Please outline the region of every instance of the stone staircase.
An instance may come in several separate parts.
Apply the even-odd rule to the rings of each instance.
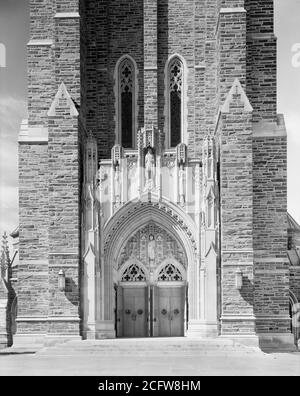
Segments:
[[[259,348],[251,346],[246,346],[229,339],[207,339],[203,340],[186,338],[141,338],[137,339],[110,339],[96,340],[70,341],[50,347],[45,347],[36,352],[38,356],[77,356],[81,355],[104,356],[154,356],[177,355],[220,355],[244,354],[262,353]]]

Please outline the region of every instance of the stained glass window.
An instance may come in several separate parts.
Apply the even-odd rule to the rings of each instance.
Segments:
[[[182,117],[182,91],[183,73],[183,69],[182,62],[178,58],[174,58],[169,67],[169,73],[170,83],[169,87],[170,91],[170,141],[171,147],[176,147],[181,141]]]
[[[120,66],[120,96],[121,94],[120,103],[121,129],[122,143],[123,148],[133,148],[133,117],[134,85],[134,67],[132,63],[129,59],[125,59]]]

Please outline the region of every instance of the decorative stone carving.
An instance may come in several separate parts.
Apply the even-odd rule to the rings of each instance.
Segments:
[[[175,265],[170,263],[171,264],[167,264],[159,273],[157,281],[182,281],[183,279],[182,275],[179,270]]]
[[[153,234],[151,234],[149,235],[148,248],[148,255],[150,269],[154,264],[156,255],[156,244],[155,239]]]
[[[174,91],[175,92],[181,92],[182,90],[183,69],[181,61],[178,58],[174,58],[171,65],[170,66],[170,92]]]
[[[120,164],[122,156],[122,147],[119,145],[115,145],[112,149],[112,162],[114,167],[115,167]]]
[[[124,282],[139,282],[146,281],[146,277],[145,273],[141,267],[137,264],[132,264],[126,268],[122,276],[121,281]]]
[[[130,238],[122,250],[120,256],[118,263],[118,268],[119,268],[130,259],[134,258],[151,270],[155,268],[160,263],[169,258],[174,258],[185,267],[186,265],[186,258],[183,249],[173,237],[168,234],[169,233],[154,223],[149,223],[147,226],[138,231],[135,235]]]
[[[117,165],[115,170],[114,183],[114,189],[115,203],[115,207],[118,208],[120,206],[121,202],[121,182],[119,165]]]
[[[181,206],[184,206],[185,202],[185,173],[183,165],[180,165],[179,172],[179,177],[178,175],[179,182],[178,184],[179,200]]]
[[[149,147],[145,156],[145,189],[149,190],[151,191],[154,187],[155,189],[155,156],[154,156],[152,148]]]

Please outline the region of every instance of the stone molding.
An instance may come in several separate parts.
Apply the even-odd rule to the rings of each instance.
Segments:
[[[56,108],[59,108],[59,103],[60,99],[66,99],[67,102],[70,110],[70,116],[72,116],[77,117],[79,114],[71,97],[63,81],[60,85],[53,101],[48,112],[48,117],[55,117],[56,115]]]
[[[247,12],[245,8],[243,7],[224,7],[220,9],[220,14],[233,13],[245,13]]]
[[[19,143],[44,143],[44,144],[48,143],[48,128],[46,127],[41,126],[29,127],[28,124],[28,120],[23,120],[21,124],[18,140]]]
[[[59,12],[55,14],[54,18],[58,18],[56,19],[63,18],[80,18],[80,14],[77,12]]]
[[[249,113],[253,112],[253,107],[252,107],[248,98],[238,78],[236,78],[231,89],[230,90],[224,103],[222,107],[221,108],[221,113],[230,113],[230,105],[234,100],[234,96],[239,95],[240,95],[240,100],[244,105],[244,112]]]
[[[27,44],[27,46],[52,46],[53,44],[53,40],[51,39],[31,39]]]

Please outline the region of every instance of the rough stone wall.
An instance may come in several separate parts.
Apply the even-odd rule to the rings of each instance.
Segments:
[[[290,290],[296,297],[299,303],[300,301],[300,267],[298,266],[296,267],[290,267],[290,279],[289,277],[290,283]]]
[[[54,71],[52,67],[53,55],[53,51],[50,44],[33,44],[28,45],[28,105],[29,121],[28,119],[29,126],[39,127],[43,126],[47,126],[47,111],[48,111],[52,101],[54,92],[53,88],[54,86]]]
[[[80,30],[81,26],[79,17],[65,16],[56,13],[55,20],[55,72],[57,85],[64,83],[64,87],[60,86],[56,98],[51,107],[48,124],[49,130],[48,146],[49,180],[49,314],[48,322],[49,326],[48,333],[71,333],[75,335],[79,335],[79,293],[80,235],[80,205],[81,183],[80,146],[80,126],[76,109],[80,107],[81,93],[81,64],[80,53],[81,49]],[[79,0],[69,2],[63,1],[56,2],[58,12],[70,12],[79,13]],[[58,289],[58,274],[60,270],[64,271],[66,278],[66,289],[62,291]]]
[[[56,79],[55,84],[55,94],[61,82],[64,82],[73,100],[79,105],[81,96],[80,73],[80,23],[79,18],[67,18],[55,17],[55,38],[54,42],[55,46],[55,75]]]
[[[253,177],[252,168],[253,164],[252,141],[252,118],[251,109],[244,110],[245,104],[242,100],[241,94],[232,96],[227,112],[222,113],[220,122],[219,139],[220,161],[220,203],[221,209],[220,213],[221,239],[221,264],[222,268],[221,275],[222,311],[221,321],[222,325],[221,330],[222,334],[232,334],[236,333],[247,334],[254,334],[253,299],[253,237],[252,233],[253,221]],[[240,290],[236,287],[236,270],[242,270],[242,286]]]
[[[277,41],[274,32],[274,7],[273,0],[245,0],[245,7],[247,11],[247,94],[254,109],[253,117],[254,121],[258,121],[262,119],[275,121],[277,113]]]
[[[44,39],[48,39],[52,37],[53,27],[53,12],[55,11],[55,7],[54,0],[30,0],[30,38],[39,40]]]
[[[202,152],[202,141],[206,132],[205,113],[205,105],[206,101],[205,92],[205,63],[206,29],[206,17],[205,12],[206,0],[195,1],[194,22],[194,53],[195,57],[194,98],[195,113],[194,132],[192,136],[190,136],[189,142],[194,147],[194,156],[200,156]]]
[[[157,45],[158,47],[157,36],[158,15],[157,8],[158,8],[156,0],[144,0],[144,13],[143,17],[144,23],[144,86],[144,127],[147,129],[152,127],[152,125],[157,128],[158,122],[158,97],[157,90],[158,86],[157,69]]]
[[[253,209],[254,217],[253,229],[255,257],[255,311],[257,318],[257,331],[262,332],[289,332],[288,310],[289,306],[289,264],[287,258],[287,154],[286,136],[276,136],[276,130],[272,136],[262,136],[256,135],[253,142],[253,149],[254,163],[253,170],[254,180],[253,199],[254,205]],[[273,315],[272,319],[267,318]]]
[[[39,332],[41,328],[39,322],[25,323],[22,322],[22,317],[35,316],[45,318],[48,313],[48,198],[48,149],[47,145],[39,144],[20,144],[19,149],[19,219],[20,225],[19,248],[19,262],[17,278],[18,310],[18,332],[22,333],[27,332]]]
[[[51,324],[51,316],[62,315],[77,318],[65,328],[71,327],[74,334],[79,332],[78,319],[78,281],[80,241],[79,204],[80,187],[79,130],[77,117],[70,118],[64,114],[63,99],[59,103],[59,108],[48,124],[48,111],[61,82],[65,82],[76,105],[80,106],[81,94],[80,51],[80,19],[75,16],[79,6],[79,0],[68,1],[52,0],[42,1],[30,0],[30,41],[28,47],[28,107],[29,113],[28,128],[29,138],[34,131],[35,138],[20,142],[19,147],[19,172],[20,242],[19,249],[20,261],[17,275],[18,279],[16,288],[18,296],[17,335],[35,333],[46,334]],[[58,273],[61,267],[65,267],[69,285],[68,291],[60,295],[60,300],[56,298],[58,286]],[[74,247],[73,256],[67,255]],[[48,135],[49,143],[44,139]]]
[[[246,74],[246,13],[243,11],[235,11],[236,8],[230,8],[230,4],[226,4],[226,8],[221,8],[220,12],[219,27],[219,66],[219,100],[221,105],[223,104],[234,81],[237,77],[244,89],[245,86]],[[240,3],[244,3],[241,0]]]

